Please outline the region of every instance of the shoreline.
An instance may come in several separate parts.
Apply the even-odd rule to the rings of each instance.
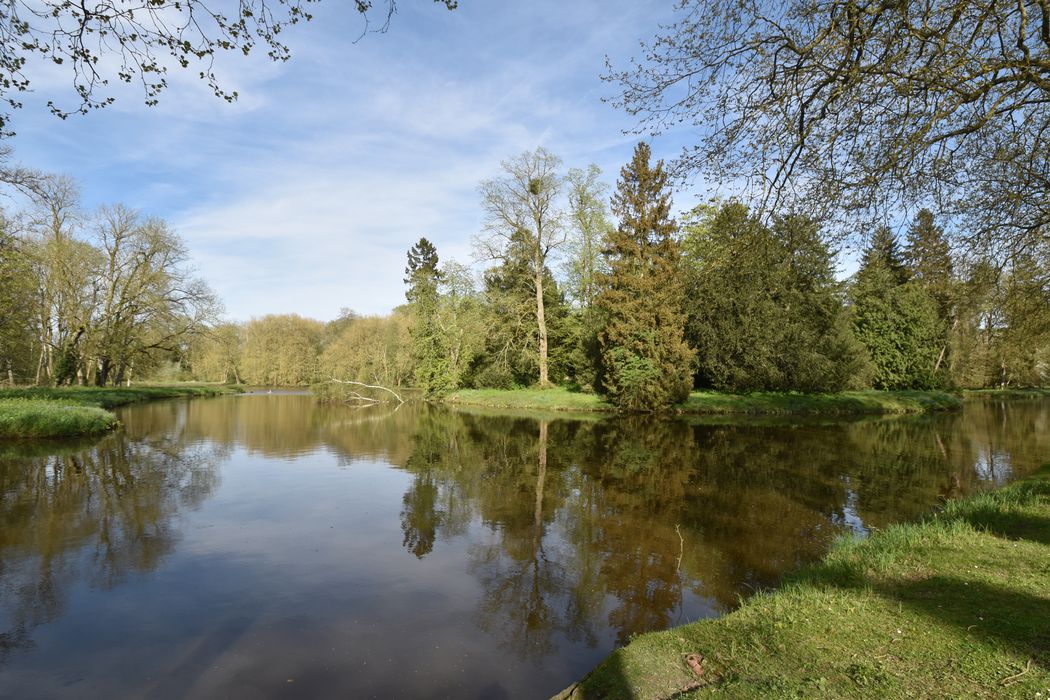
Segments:
[[[838,541],[823,561],[791,576],[777,589],[756,594],[730,614],[639,636],[608,656],[585,677],[554,697],[558,700],[662,700],[670,698],[874,697],[1037,697],[1050,686],[1050,653],[1044,625],[1050,614],[1050,467],[1049,463],[1032,474],[1002,488],[947,502],[941,510],[917,523],[891,526],[864,539],[846,538]]]
[[[750,394],[733,394],[693,391],[687,400],[671,409],[667,414],[692,415],[869,415],[918,413],[955,410],[962,408],[962,400],[953,394],[943,391],[897,391],[889,392],[869,390],[821,394],[758,392]],[[460,390],[446,397],[442,402],[452,405],[534,410],[615,413],[617,408],[596,394],[571,392],[563,388],[542,389],[494,390],[490,389]]]
[[[203,397],[239,393],[240,388],[223,385],[188,384],[184,385],[147,385],[132,387],[33,387],[0,389],[0,439],[32,439],[97,435],[115,429],[120,423],[110,409],[134,403],[156,400],[189,397]]]

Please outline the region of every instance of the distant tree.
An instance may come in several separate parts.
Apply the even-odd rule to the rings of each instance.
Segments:
[[[281,39],[281,30],[312,18],[308,6],[312,0],[241,0],[229,15],[199,0],[152,0],[135,7],[116,0],[103,0],[87,6],[64,0],[42,0],[38,3],[14,2],[7,4],[0,27],[0,99],[13,109],[22,107],[18,94],[29,91],[41,71],[65,71],[79,104],[71,108],[62,107],[57,95],[47,102],[52,113],[62,118],[113,104],[114,96],[105,93],[111,82],[139,83],[147,105],[155,105],[167,84],[167,70],[172,64],[188,70],[192,64],[216,96],[230,102],[239,95],[223,87],[213,68],[216,56],[224,52],[247,54],[260,47],[272,61],[287,61],[292,53]],[[364,32],[368,31],[374,4],[373,0],[353,0],[354,9],[365,19]],[[396,8],[396,0],[385,0],[379,32],[385,30]],[[9,115],[1,115],[0,133],[8,133]],[[457,6],[457,0],[433,0],[451,10]]]
[[[399,307],[387,316],[369,316],[357,318],[347,326],[336,340],[324,348],[319,360],[319,373],[321,381],[332,379],[361,382],[389,387],[398,387],[410,385],[413,375],[412,341],[410,330],[413,322],[410,312],[404,307]]]
[[[803,216],[782,217],[768,228],[740,202],[729,202],[718,208],[698,207],[682,225],[685,275],[687,280],[687,339],[697,353],[697,384],[726,391],[839,391],[848,385],[861,370],[863,352],[852,335],[843,303],[841,285],[835,280],[833,256],[815,223]]]
[[[853,0],[786,0],[782,2],[726,2],[719,0],[681,0],[679,17],[644,47],[644,58],[606,76],[622,88],[619,104],[640,119],[640,134],[692,126],[702,135],[698,143],[686,147],[676,164],[678,173],[701,172],[709,182],[743,182],[759,203],[763,221],[791,206],[803,206],[819,218],[885,216],[904,206],[939,201],[945,214],[964,221],[975,251],[997,241],[1018,250],[1046,237],[1050,218],[1050,173],[1045,155],[1050,152],[1050,13],[1046,0],[951,0],[944,2],[857,2]]]
[[[423,236],[408,252],[404,280],[407,286],[406,295],[409,302],[413,320],[411,331],[415,384],[429,397],[442,396],[454,387],[454,380],[448,367],[449,357],[444,331],[441,327],[439,317],[439,285],[442,280],[436,248]]]
[[[247,383],[270,386],[299,386],[312,384],[322,377],[319,364],[320,340],[325,328],[321,322],[294,314],[281,315],[270,315],[253,319],[245,325],[241,367],[242,377]]]
[[[693,354],[683,337],[686,319],[682,311],[684,290],[680,272],[678,244],[675,239],[676,225],[670,214],[671,197],[668,176],[661,161],[654,166],[650,164],[650,147],[643,142],[636,146],[632,160],[622,170],[612,202],[612,211],[619,219],[618,227],[609,233],[605,255],[609,271],[600,275],[600,291],[596,301],[605,324],[599,335],[604,374],[602,388],[620,409],[647,411],[664,409],[687,398],[690,389]]]
[[[503,260],[526,253],[533,295],[537,342],[536,346],[539,386],[550,386],[548,361],[549,343],[544,288],[548,257],[568,240],[560,203],[564,183],[558,173],[562,160],[546,149],[539,148],[500,163],[505,176],[483,182],[480,187],[484,217],[484,234],[475,239],[476,257],[485,260]]]

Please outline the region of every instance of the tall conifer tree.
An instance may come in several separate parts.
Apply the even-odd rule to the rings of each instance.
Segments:
[[[679,266],[679,249],[675,238],[676,224],[670,216],[670,195],[669,178],[661,161],[651,167],[649,145],[639,142],[631,162],[622,169],[612,203],[612,211],[619,219],[619,226],[609,234],[605,256],[610,270],[600,276],[601,290],[596,301],[605,321],[599,336],[604,374],[603,388],[615,404],[625,410],[657,410],[668,407],[687,398],[691,385],[693,353],[684,340],[685,316],[683,312],[684,287]]]
[[[413,323],[411,331],[415,383],[428,396],[440,396],[452,389],[448,364],[448,355],[445,340],[437,319],[439,300],[438,285],[441,279],[438,267],[439,260],[436,248],[424,236],[408,251],[404,282],[408,285],[406,297],[413,307]]]

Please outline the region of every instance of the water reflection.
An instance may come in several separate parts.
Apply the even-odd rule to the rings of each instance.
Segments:
[[[1021,475],[1050,457],[1050,402],[975,403],[959,414],[876,420],[830,421],[527,417],[409,405],[397,411],[321,405],[304,396],[256,396],[147,404],[123,411],[124,430],[97,443],[0,444],[0,688],[7,670],[15,687],[35,689],[40,668],[54,668],[36,657],[58,643],[71,666],[92,642],[76,640],[77,591],[93,590],[95,605],[127,595],[139,615],[160,614],[173,589],[182,594],[179,623],[142,663],[144,678],[163,678],[164,654],[195,660],[167,669],[173,687],[247,698],[229,678],[205,672],[224,658],[258,675],[250,696],[277,694],[263,679],[299,656],[288,644],[309,651],[310,670],[297,670],[301,692],[485,695],[485,688],[529,696],[556,690],[632,635],[727,611],[752,592],[776,584],[784,573],[821,557],[835,537],[919,517],[944,499]],[[427,684],[379,669],[406,644],[432,634],[435,649],[470,648],[451,665],[444,653],[411,648],[413,663],[428,675]],[[135,649],[139,632],[122,628],[112,653]],[[348,665],[339,644],[355,649],[362,662]],[[113,692],[144,691],[129,678]]]
[[[129,576],[152,572],[175,547],[180,533],[175,521],[180,511],[197,507],[220,483],[215,464],[226,449],[221,445],[189,445],[169,433],[133,439],[120,432],[89,446],[85,442],[6,444],[0,455],[0,612],[0,663],[14,650],[32,647],[31,629],[60,617],[66,607],[67,591],[79,580],[106,591],[121,585]]]

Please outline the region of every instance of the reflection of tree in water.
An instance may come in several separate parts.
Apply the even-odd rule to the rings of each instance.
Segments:
[[[198,507],[218,486],[217,453],[198,444],[184,445],[168,437],[136,441],[119,432],[90,447],[48,445],[46,454],[37,446],[33,455],[10,451],[0,456],[0,630],[0,661],[15,649],[32,646],[31,629],[61,616],[69,589],[80,579],[104,590],[118,586],[131,575],[152,572],[174,548],[179,534],[172,521],[181,509]]]
[[[980,452],[1016,450],[1046,426],[1046,412],[1029,414],[1011,424],[977,406],[961,415],[874,420],[710,422],[631,417],[580,422],[466,414],[437,410],[419,416],[414,450],[405,467],[414,476],[401,513],[405,547],[418,557],[428,555],[438,541],[463,531],[471,519],[486,526],[489,537],[471,547],[471,570],[483,589],[479,610],[480,625],[518,653],[541,658],[556,651],[559,638],[596,643],[601,630],[610,628],[621,643],[635,634],[670,626],[682,612],[683,592],[689,589],[725,611],[736,606],[741,595],[777,584],[782,575],[821,557],[837,535],[864,525],[879,526],[925,514],[952,488],[956,496],[976,486],[975,459]],[[1043,456],[1050,447],[1050,439],[1038,438]],[[457,505],[454,528],[448,503]]]

